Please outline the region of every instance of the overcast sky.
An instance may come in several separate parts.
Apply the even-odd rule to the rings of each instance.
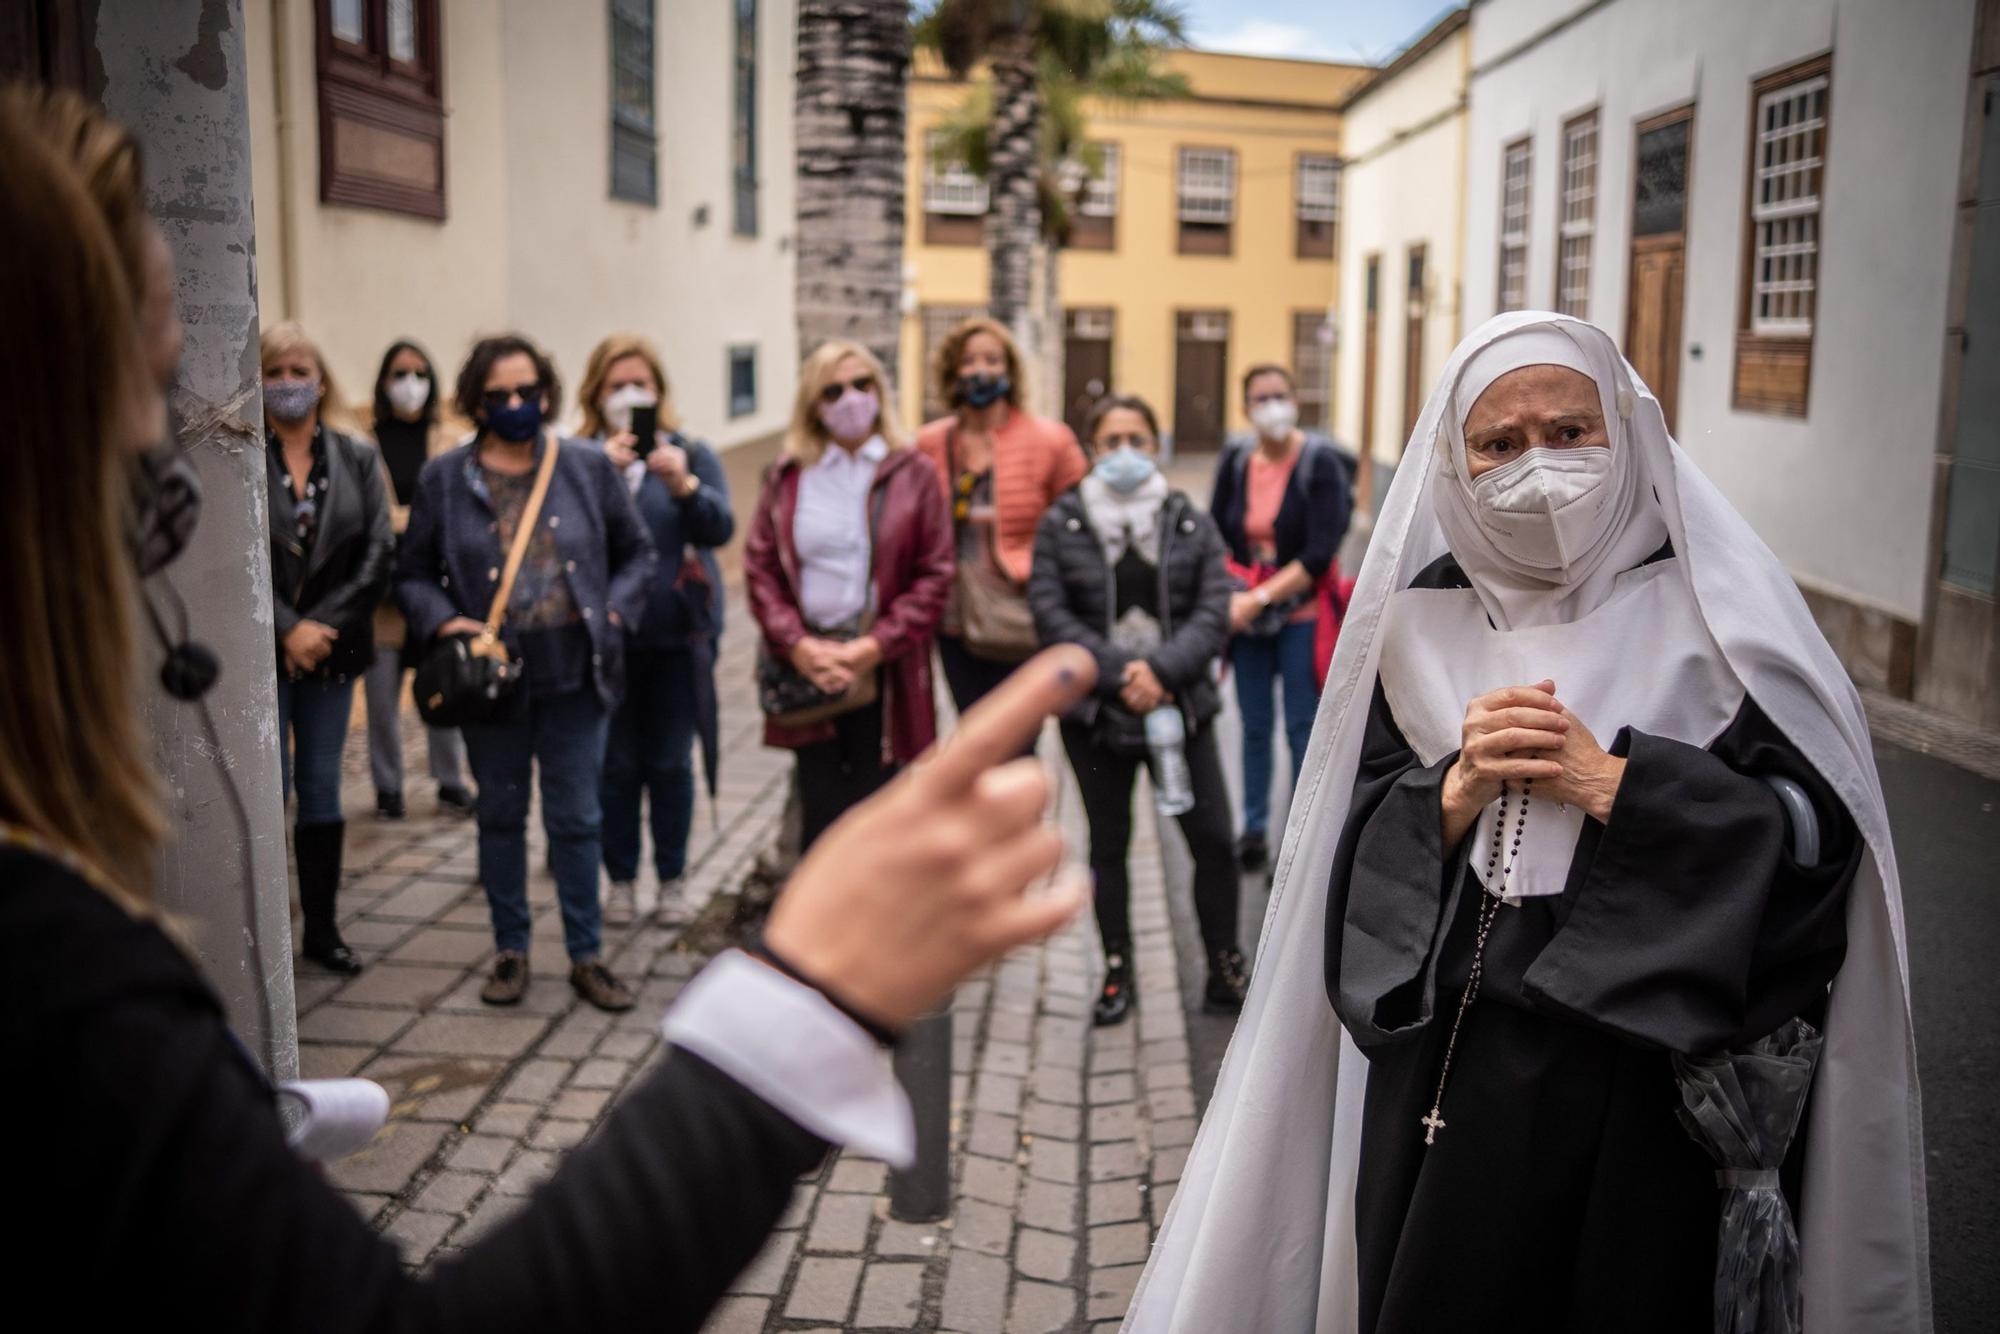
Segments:
[[[1428,29],[1452,5],[1452,0],[1182,0],[1195,47],[1257,55],[1287,56],[1382,63]]]

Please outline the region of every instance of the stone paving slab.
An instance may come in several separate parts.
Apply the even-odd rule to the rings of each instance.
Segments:
[[[936,1223],[904,1223],[888,1216],[889,1171],[881,1162],[838,1154],[803,1181],[778,1230],[711,1317],[707,1334],[820,1330],[1069,1331],[1111,1327],[1122,1313],[1191,1141],[1194,1109],[1157,826],[1141,783],[1132,849],[1137,1016],[1121,1027],[1094,1031],[1087,1020],[1102,961],[1088,913],[1045,944],[1018,952],[963,986],[953,1002],[952,1213]],[[355,728],[344,760],[349,826],[343,928],[370,968],[351,982],[298,966],[302,1066],[311,1074],[365,1073],[390,1089],[393,1118],[375,1142],[328,1173],[416,1269],[469,1243],[516,1210],[658,1052],[657,1017],[698,964],[672,932],[649,923],[605,930],[606,961],[641,992],[638,1010],[616,1018],[585,1007],[571,994],[540,829],[530,822],[531,988],[521,1007],[497,1012],[476,999],[490,945],[470,822],[435,812],[424,780],[413,781],[407,822],[374,820],[362,729]],[[736,888],[779,820],[790,757],[761,749],[747,618],[737,606],[719,667],[725,776],[715,801],[699,795],[687,882],[694,906]],[[1056,812],[1079,859],[1085,840],[1067,768]],[[421,728],[405,717],[406,756],[423,754]]]

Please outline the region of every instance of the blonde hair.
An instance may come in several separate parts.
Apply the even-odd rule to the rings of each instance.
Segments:
[[[137,707],[136,574],[129,546],[137,405],[150,400],[139,296],[148,272],[150,236],[137,147],[126,133],[75,94],[14,88],[0,89],[0,251],[0,390],[8,404],[10,441],[0,453],[0,624],[7,627],[5,687],[0,689],[0,816],[77,860],[105,893],[136,914],[151,910],[153,854],[164,829]]]
[[[341,393],[329,364],[320,347],[296,321],[282,321],[263,330],[260,343],[260,371],[266,369],[279,357],[301,353],[311,358],[318,369],[323,393],[318,406],[319,421],[336,429],[355,430],[358,424]]]
[[[932,373],[940,402],[955,404],[959,368],[967,345],[974,336],[984,333],[995,338],[1003,347],[1010,387],[1003,400],[1016,410],[1021,410],[1026,396],[1026,367],[1019,346],[1005,325],[988,316],[974,316],[959,323],[941,342],[933,358]]]
[[[578,405],[581,413],[580,432],[587,437],[604,437],[610,433],[600,403],[611,366],[628,357],[638,357],[647,365],[655,380],[659,397],[659,424],[663,430],[678,430],[681,422],[673,407],[669,382],[656,346],[644,336],[634,333],[614,333],[602,340],[589,355],[578,390]]]
[[[875,380],[879,407],[875,430],[892,449],[906,448],[909,444],[896,413],[894,388],[880,360],[863,345],[848,340],[836,339],[821,343],[802,363],[792,416],[785,435],[783,450],[785,456],[807,465],[818,462],[831,438],[819,417],[820,392],[835,379],[834,372],[840,362],[850,357],[861,361]]]

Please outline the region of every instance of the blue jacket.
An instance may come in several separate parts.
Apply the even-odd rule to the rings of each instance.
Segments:
[[[1352,466],[1342,450],[1326,437],[1309,432],[1301,455],[1291,475],[1275,523],[1276,566],[1282,567],[1297,559],[1316,582],[1324,576],[1336,558],[1350,519]],[[1254,439],[1231,440],[1219,458],[1211,493],[1210,511],[1236,563],[1254,565],[1245,529],[1247,463],[1256,446]]]
[[[625,635],[611,616],[626,627],[638,627],[645,613],[656,564],[655,552],[622,477],[592,441],[564,439],[539,522],[552,528],[573,596],[583,616],[592,647],[592,666],[596,688],[607,709],[615,708],[623,691]],[[425,463],[398,553],[396,594],[417,643],[428,643],[445,622],[457,616],[485,619],[507,555],[500,545],[494,511],[477,462],[475,440]],[[520,653],[514,630],[510,624],[501,633],[510,653]]]
[[[735,522],[727,479],[717,454],[704,442],[669,431],[669,440],[687,453],[690,468],[702,485],[686,501],[675,499],[661,479],[647,471],[633,499],[659,558],[642,622],[628,634],[633,648],[652,651],[679,649],[695,639],[714,639],[721,630],[724,596],[722,577],[713,551],[733,539]],[[697,603],[681,568],[690,555],[699,562],[708,596]]]

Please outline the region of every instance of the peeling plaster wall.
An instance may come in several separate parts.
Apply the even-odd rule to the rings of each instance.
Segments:
[[[144,702],[172,831],[157,876],[161,908],[181,925],[246,1044],[278,1079],[297,1074],[288,889],[274,686],[274,648],[259,387],[257,279],[243,38],[238,0],[149,0],[148,4],[102,3],[93,22],[103,82],[96,95],[143,143],[150,206],[173,250],[186,348],[171,399],[178,442],[193,460],[205,491],[201,521],[189,550],[163,576],[186,602],[192,637],[217,651],[223,677],[201,706],[184,704],[152,689]],[[157,587],[152,594],[171,629],[179,617]]]

